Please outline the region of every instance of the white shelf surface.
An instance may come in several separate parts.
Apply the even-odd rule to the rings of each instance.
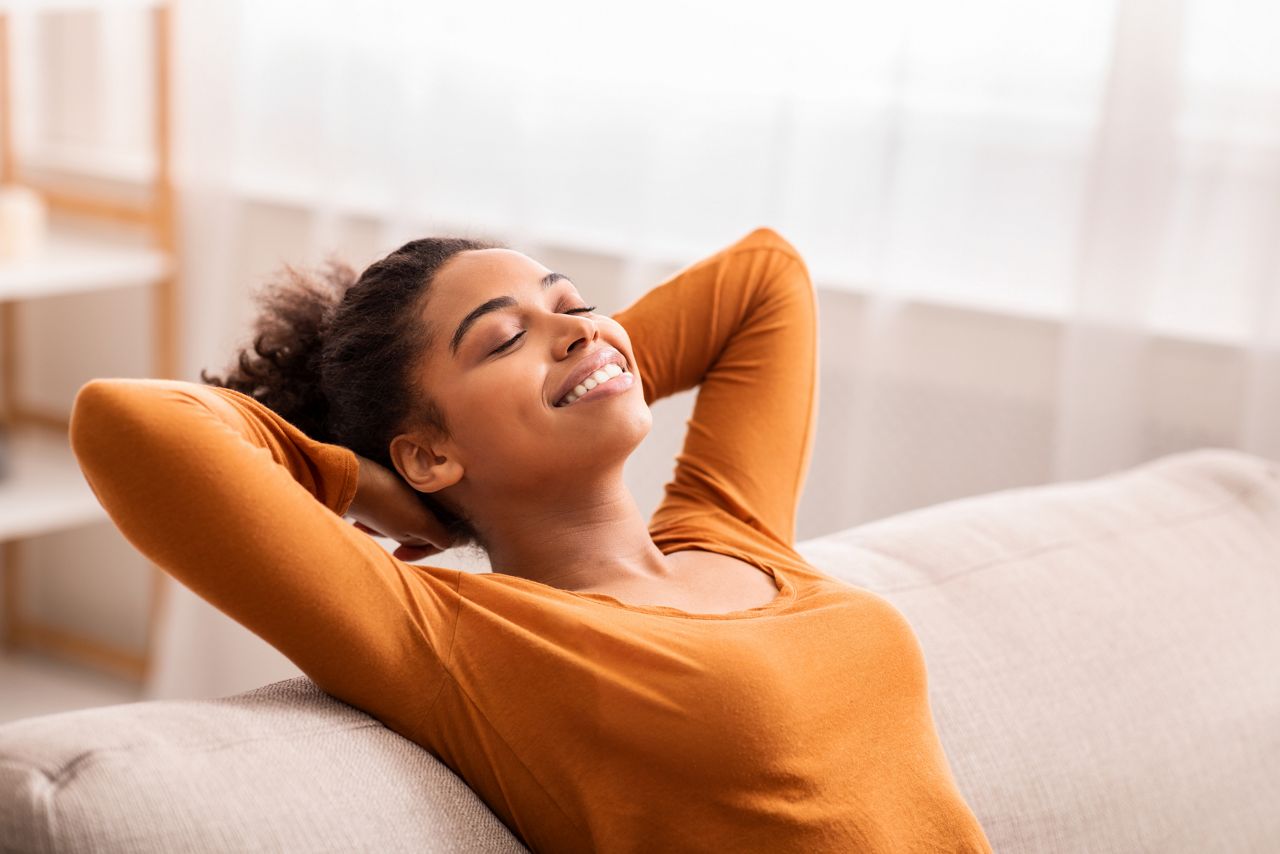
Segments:
[[[24,652],[0,654],[0,725],[21,719],[88,708],[143,701],[140,687],[99,672],[34,653]]]
[[[43,251],[39,255],[14,261],[0,261],[0,300],[25,299],[73,293],[84,293],[129,286],[154,284],[170,273],[171,263],[165,252],[150,248],[124,246],[104,240],[59,233],[55,231],[48,236]]]
[[[0,478],[0,542],[46,534],[110,520],[85,479],[71,449],[68,436],[55,429],[25,425],[9,430],[1,441],[7,465],[6,477]]]
[[[23,171],[70,174],[137,185],[144,185],[156,180],[158,164],[152,152],[135,149],[111,149],[100,146],[43,140],[29,153],[23,152]]]

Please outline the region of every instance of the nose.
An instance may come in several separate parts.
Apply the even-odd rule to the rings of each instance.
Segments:
[[[599,337],[599,330],[597,324],[588,317],[577,315],[562,315],[571,322],[563,325],[562,329],[557,334],[556,345],[557,355],[562,358],[572,354],[578,349],[586,348]]]

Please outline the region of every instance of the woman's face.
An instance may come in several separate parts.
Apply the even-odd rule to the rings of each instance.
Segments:
[[[518,252],[504,248],[460,252],[439,271],[426,301],[423,320],[434,330],[420,382],[443,409],[452,436],[434,443],[435,483],[419,487],[431,491],[459,484],[453,492],[461,501],[492,501],[494,496],[554,498],[556,491],[580,487],[589,475],[617,471],[653,425],[628,335],[621,325],[601,313],[579,311],[590,306],[573,282]],[[587,367],[616,361],[627,373],[609,379],[569,405],[557,405]]]

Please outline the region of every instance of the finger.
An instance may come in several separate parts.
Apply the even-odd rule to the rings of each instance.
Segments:
[[[424,522],[423,529],[418,532],[420,536],[442,551],[452,546],[452,537],[444,524],[433,515],[428,514]]]
[[[374,536],[385,537],[386,535],[381,532],[370,527],[358,521],[353,524],[358,529]]]
[[[451,543],[446,536],[441,538],[437,542],[437,538],[414,535],[401,538],[400,537],[394,538],[403,546],[411,548],[428,548],[437,551],[443,551],[451,547]]]
[[[417,560],[440,553],[442,549],[432,546],[402,546],[393,551],[393,556],[404,561],[410,561]]]

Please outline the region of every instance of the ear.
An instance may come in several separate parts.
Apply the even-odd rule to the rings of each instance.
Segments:
[[[455,484],[463,478],[464,470],[451,443],[408,433],[395,436],[390,445],[390,456],[401,476],[418,491],[435,492]]]

